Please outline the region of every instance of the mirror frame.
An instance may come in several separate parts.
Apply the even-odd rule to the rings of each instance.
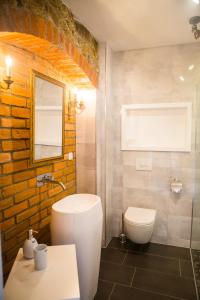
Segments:
[[[64,142],[65,134],[64,136],[65,128],[65,106],[66,90],[66,86],[64,83],[57,80],[41,73],[35,70],[32,70],[31,77],[31,87],[32,93],[31,114],[31,122],[30,135],[31,133],[30,140],[30,151],[31,149],[30,157],[31,165],[41,165],[49,161],[51,162],[60,159],[64,159]],[[63,108],[62,115],[62,154],[58,156],[49,157],[35,160],[35,78],[38,77],[63,88],[63,97],[62,104]]]

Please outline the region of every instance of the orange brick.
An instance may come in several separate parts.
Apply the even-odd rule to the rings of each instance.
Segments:
[[[24,161],[19,161],[15,162],[7,163],[3,165],[3,173],[6,174],[15,172],[23,170],[27,168],[28,166],[27,160],[22,160]]]
[[[44,193],[40,193],[40,200],[42,201],[48,198],[48,192],[42,192]]]
[[[67,163],[67,167],[69,167],[74,166],[75,168],[76,164],[76,160],[75,159],[73,160],[68,160]]]
[[[42,228],[41,225],[48,216],[48,211],[49,210],[45,209],[43,210],[42,210],[40,214],[41,216],[40,225],[39,223],[40,226],[40,230]]]
[[[34,177],[35,175],[35,170],[29,170],[25,171],[18,173],[13,176],[14,182],[17,182],[26,180]]]
[[[49,165],[45,166],[37,168],[36,173],[38,175],[44,174],[47,173],[51,173],[52,171],[52,165]]]
[[[75,180],[76,176],[75,173],[73,173],[67,176],[67,182],[69,182],[73,180]]]
[[[57,171],[53,173],[53,177],[56,179],[58,179],[64,175],[62,168],[61,170]]]
[[[12,107],[11,113],[12,115],[13,116],[21,118],[30,118],[30,109],[26,108],[24,108]]]
[[[26,148],[29,149],[30,149],[30,140],[26,140]]]
[[[7,208],[11,206],[12,204],[13,206],[13,197],[11,197],[4,199],[0,200],[0,210],[2,210]]]
[[[5,241],[4,242],[2,245],[2,249],[3,251],[7,251],[9,249],[16,247],[17,241],[16,237],[13,238],[9,240]]]
[[[34,188],[30,189],[28,189],[16,194],[14,198],[15,198],[15,203],[18,203],[29,198],[34,195],[35,195],[36,191],[36,189]]]
[[[26,127],[26,123],[25,120],[21,119],[9,118],[2,118],[1,121],[1,126],[4,127],[11,127],[22,128]]]
[[[30,218],[30,225],[32,225],[40,221],[40,215],[41,214],[37,213],[31,217]]]
[[[10,107],[5,105],[0,105],[0,115],[3,116],[10,116]]]
[[[75,145],[76,143],[76,139],[72,138],[65,138],[65,145]]]
[[[12,156],[13,154],[13,159],[16,160],[20,159],[29,158],[30,156],[30,151],[28,150],[24,150],[22,151],[18,151],[13,153]]]
[[[16,216],[17,223],[18,223],[30,217],[36,213],[38,212],[38,208],[37,206],[33,206],[33,207],[28,209],[21,213]]]
[[[12,105],[21,107],[25,107],[26,105],[26,99],[16,97],[12,95],[13,96],[7,95],[3,95],[0,97],[2,102],[2,103]]]
[[[1,176],[0,179],[0,187],[1,187],[12,184],[12,175],[8,175],[6,176]]]
[[[59,186],[56,186],[55,188],[48,190],[48,193],[49,197],[52,197],[57,194],[61,192],[62,190],[63,189]]]
[[[14,85],[13,84],[12,91],[12,92],[14,95],[21,96],[29,98],[31,96],[30,92],[31,91],[27,89],[20,86]]]
[[[67,175],[75,172],[75,166],[72,166],[68,167],[65,171],[65,175]]]
[[[75,153],[76,149],[76,145],[69,145],[64,147],[64,152],[67,153],[71,152]]]
[[[11,130],[9,129],[2,129],[1,127],[0,132],[0,139],[7,139],[11,138]]]
[[[0,225],[1,229],[4,231],[12,227],[15,223],[14,218],[10,218],[10,219],[3,221]]]
[[[74,131],[76,130],[76,128],[75,124],[67,123],[65,123],[65,130]]]
[[[3,197],[8,197],[8,196],[16,194],[18,192],[25,190],[27,187],[27,182],[25,181],[23,182],[21,182],[16,184],[10,185],[12,186],[5,187],[2,189],[2,193]]]
[[[71,138],[76,136],[76,132],[74,131],[66,131],[65,134],[66,139],[67,138]]]
[[[16,224],[15,227],[10,229],[5,232],[4,237],[5,235],[5,240],[11,239],[12,238],[18,234],[19,234],[24,231],[27,230],[27,232],[29,228],[29,224],[28,220],[25,220],[25,221],[19,224]]]
[[[25,139],[30,137],[30,130],[26,129],[13,129],[12,132],[12,137],[16,139]]]
[[[27,147],[26,142],[23,140],[19,140],[21,141],[2,141],[2,147],[3,151],[16,150],[26,149]]]
[[[12,260],[10,259],[15,259],[15,257],[16,257],[19,250],[19,247],[14,247],[16,248],[11,248],[11,249],[6,251],[6,261],[8,262]]]
[[[62,162],[54,163],[54,171],[55,171],[66,168],[66,162],[64,161],[60,161]]]
[[[4,163],[10,161],[11,159],[11,154],[9,153],[0,153],[0,163]]]
[[[28,186],[31,187],[36,187],[37,182],[36,178],[33,178],[28,181]]]
[[[50,223],[50,216],[45,217],[47,218],[42,219],[39,225],[40,225],[40,229],[41,229],[46,226],[46,225]]]
[[[29,205],[32,206],[38,204],[40,201],[40,195],[36,195],[36,196],[30,198],[29,201]]]
[[[26,121],[26,128],[30,128],[30,120],[28,118]]]
[[[4,212],[4,216],[5,218],[9,218],[19,213],[28,208],[28,204],[27,201],[23,201],[25,202],[22,202],[5,210]]]

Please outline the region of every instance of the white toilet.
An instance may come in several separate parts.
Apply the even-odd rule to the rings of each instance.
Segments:
[[[151,238],[153,231],[156,215],[156,210],[152,209],[148,209],[133,207],[128,207],[125,213],[124,218],[124,222],[125,232],[128,238],[132,241],[139,244],[144,244],[149,242]]]

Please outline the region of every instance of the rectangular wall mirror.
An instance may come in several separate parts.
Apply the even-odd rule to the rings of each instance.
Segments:
[[[37,163],[52,159],[55,159],[64,157],[64,108],[65,86],[64,84],[40,73],[33,71],[32,74],[32,90],[33,94],[32,111],[32,163]]]

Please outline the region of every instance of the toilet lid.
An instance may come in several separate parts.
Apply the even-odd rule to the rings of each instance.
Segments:
[[[149,225],[155,222],[156,210],[152,209],[148,209],[132,207],[128,207],[124,216],[125,220],[126,221],[131,224],[140,225]]]

